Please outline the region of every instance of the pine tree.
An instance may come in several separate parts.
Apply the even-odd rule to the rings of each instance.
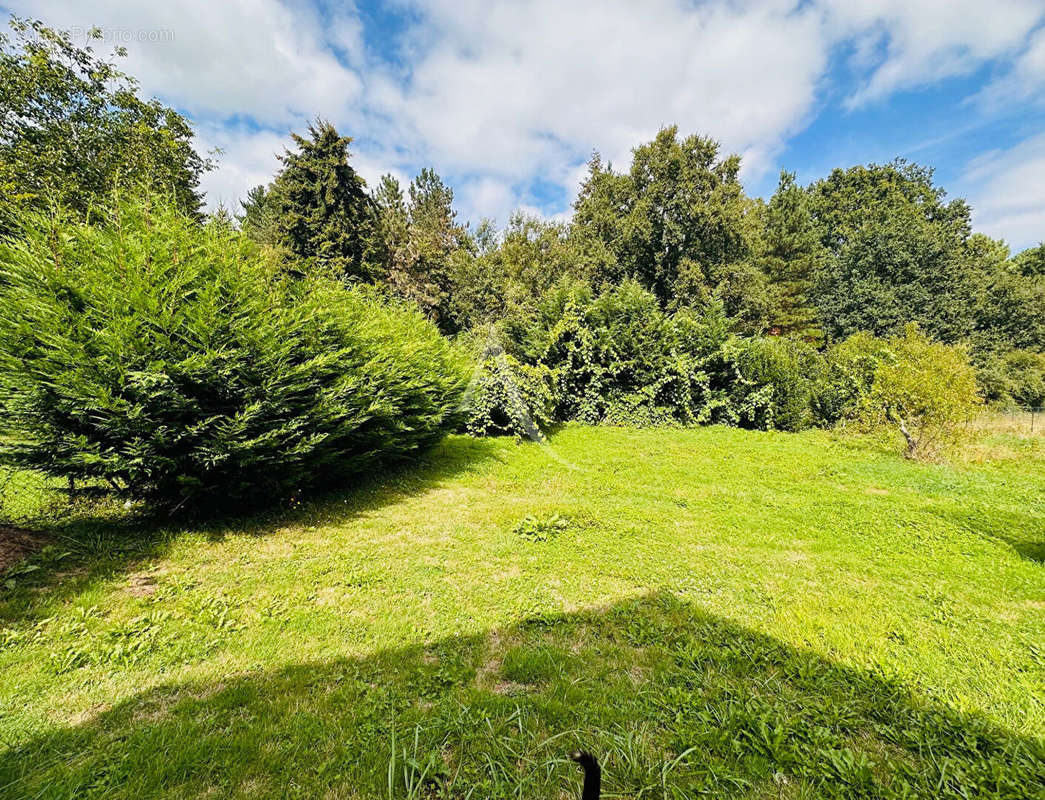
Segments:
[[[270,214],[274,242],[310,267],[354,281],[372,280],[373,265],[369,256],[373,244],[375,217],[373,203],[366,191],[366,182],[349,164],[350,137],[342,137],[329,122],[318,120],[308,128],[308,138],[293,133],[296,150],[286,150],[281,159],[283,167],[274,180],[264,200],[265,211]]]
[[[381,180],[373,195],[376,212],[375,243],[375,260],[383,264],[384,280],[394,287],[409,270],[409,215],[401,185],[394,176],[387,174],[382,176]]]
[[[817,314],[809,295],[824,254],[810,210],[808,195],[795,181],[795,174],[782,171],[778,187],[766,210],[763,251],[759,263],[769,282],[770,306],[769,328],[777,334],[797,336],[811,340],[820,340],[823,335],[818,325]]]
[[[397,180],[389,175],[384,176],[373,197],[377,211],[376,240],[380,242],[381,254],[387,267],[387,282],[395,294],[416,304],[427,317],[438,323],[445,332],[453,327],[450,309],[450,297],[454,257],[463,252],[467,238],[465,229],[457,223],[453,204],[453,192],[431,168],[424,168],[410,184],[408,203]]]

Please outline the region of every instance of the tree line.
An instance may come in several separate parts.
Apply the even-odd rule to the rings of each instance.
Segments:
[[[277,447],[334,460],[341,445],[400,453],[454,426],[479,434],[522,433],[558,422],[661,424],[717,423],[789,430],[875,416],[898,427],[912,455],[946,438],[980,398],[1034,405],[1045,400],[1045,244],[1013,255],[1004,243],[972,231],[970,205],[947,196],[930,169],[904,160],[839,169],[805,187],[786,171],[769,201],[747,196],[739,179],[740,161],[709,138],[664,127],[620,169],[593,155],[567,223],[516,213],[502,230],[457,219],[452,188],[432,169],[423,169],[405,187],[389,174],[370,187],[352,164],[351,138],[320,118],[290,138],[271,181],[250,190],[238,209],[205,213],[199,180],[215,163],[192,148],[192,125],[174,109],[139,97],[137,85],[114,61],[37,22],[13,18],[9,34],[0,34],[0,346],[9,417],[26,423],[5,440],[20,442],[22,463],[152,487],[146,493],[174,496],[197,483],[219,497],[233,464],[276,465],[251,450]],[[259,377],[249,367],[262,340],[272,344],[266,362],[296,379],[268,391],[299,411],[285,418],[277,407],[257,411]],[[452,414],[462,361],[435,343],[413,319],[423,318],[474,365],[467,415]],[[389,393],[386,409],[366,409],[342,394],[376,370]],[[121,416],[132,412],[190,428],[161,442]],[[392,422],[397,407],[413,409],[426,435],[399,441]],[[377,354],[382,342],[409,365],[409,381],[394,380]],[[224,296],[205,287],[229,286],[239,328],[219,319]],[[141,273],[119,285],[123,304],[100,300],[130,265]],[[412,342],[448,371],[426,377]],[[338,377],[316,346],[322,340],[350,374]],[[240,470],[237,486],[266,485],[255,470]],[[388,421],[375,440],[363,434],[371,416]],[[388,320],[384,332],[366,329],[367,315]],[[285,316],[265,321],[258,297]],[[49,432],[33,444],[29,431],[43,419]],[[151,286],[157,274],[182,294]],[[134,374],[112,365],[123,358],[138,365]],[[307,473],[310,457],[301,456],[293,478]],[[79,365],[77,375],[59,366],[66,355]],[[93,329],[69,322],[96,314]],[[102,452],[120,466],[107,474]],[[156,335],[156,318],[174,327]],[[90,367],[102,351],[111,362]],[[225,398],[219,386],[239,387]]]

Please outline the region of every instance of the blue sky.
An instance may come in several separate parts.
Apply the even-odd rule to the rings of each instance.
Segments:
[[[210,204],[234,205],[250,186],[270,179],[288,134],[319,114],[353,137],[354,164],[371,181],[387,170],[404,180],[431,164],[454,186],[459,214],[466,219],[493,218],[502,223],[514,207],[553,217],[567,214],[588,157],[594,149],[623,167],[631,149],[667,124],[714,137],[744,158],[743,178],[750,193],[769,196],[783,167],[807,183],[835,167],[905,157],[934,167],[942,186],[973,204],[975,227],[1021,248],[1045,239],[1045,0],[874,0],[645,0],[398,0],[388,3],[317,0],[194,0],[159,5],[117,0],[0,0],[0,7],[79,33],[95,24],[107,31],[107,43],[127,46],[126,69],[140,79],[143,89],[184,111],[196,123],[200,149],[221,148],[220,166],[204,180]]]

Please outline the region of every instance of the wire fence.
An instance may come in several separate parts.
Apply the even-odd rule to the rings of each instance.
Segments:
[[[975,428],[986,431],[1038,436],[1045,435],[1045,407],[1039,406],[1012,406],[988,408],[972,422]]]

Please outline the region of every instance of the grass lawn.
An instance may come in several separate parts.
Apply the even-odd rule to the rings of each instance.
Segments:
[[[680,431],[566,427],[547,446],[455,437],[427,456],[423,464],[357,491],[265,518],[187,530],[159,530],[119,519],[66,523],[56,543],[0,588],[0,797],[558,798],[579,796],[580,771],[563,757],[579,744],[604,759],[604,797],[1040,797],[1045,795],[1045,452],[1042,441],[1007,439],[1002,458],[959,466],[910,463],[871,444],[820,431],[793,435],[709,428]]]

